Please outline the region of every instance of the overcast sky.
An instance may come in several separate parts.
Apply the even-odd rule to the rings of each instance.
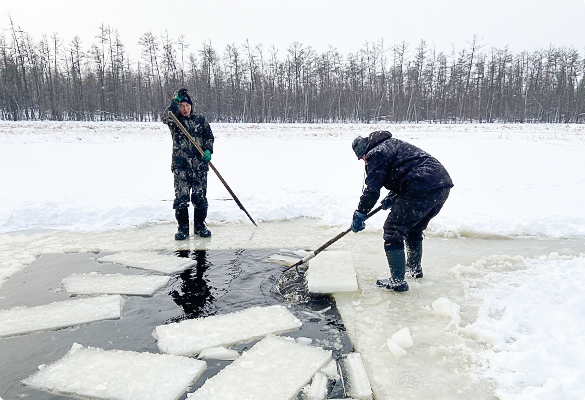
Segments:
[[[509,46],[513,52],[538,49],[551,45],[575,47],[581,51],[585,51],[585,0],[361,0],[357,1],[339,0],[221,0],[172,2],[145,0],[103,0],[90,2],[67,0],[0,0],[0,27],[8,36],[11,16],[14,23],[39,41],[44,33],[49,36],[56,31],[67,45],[76,36],[80,37],[85,49],[95,42],[101,24],[118,30],[122,42],[133,58],[139,57],[138,39],[147,31],[159,36],[167,31],[172,39],[184,35],[190,51],[197,51],[205,41],[210,41],[213,48],[221,52],[227,44],[241,45],[247,38],[252,45],[262,44],[265,50],[273,44],[282,56],[290,44],[296,41],[323,53],[330,45],[344,54],[357,51],[367,42],[383,41],[386,48],[403,41],[410,44],[409,49],[413,49],[423,40],[440,51],[448,52],[467,47],[474,34],[481,38],[484,48]]]

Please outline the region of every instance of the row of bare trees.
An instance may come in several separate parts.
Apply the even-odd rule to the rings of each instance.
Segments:
[[[413,48],[406,43],[385,47],[383,42],[367,43],[356,53],[342,55],[332,47],[320,55],[310,47],[294,42],[282,54],[274,46],[267,50],[261,45],[228,45],[220,54],[208,42],[192,52],[182,36],[176,39],[147,32],[139,39],[141,58],[132,61],[116,30],[101,25],[95,42],[87,49],[77,36],[68,44],[56,34],[37,41],[12,23],[0,36],[0,120],[157,120],[176,88],[187,87],[194,96],[196,109],[213,121],[234,122],[468,122],[545,122],[582,123],[585,119],[585,59],[577,49],[551,46],[541,50],[516,54],[506,49],[484,49],[475,36],[466,48],[448,53],[438,52],[423,41]]]

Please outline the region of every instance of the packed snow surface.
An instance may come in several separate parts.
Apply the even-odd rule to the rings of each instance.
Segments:
[[[188,395],[188,400],[237,400],[241,399],[254,400],[288,400],[296,396],[300,389],[309,382],[315,373],[331,359],[331,351],[327,351],[315,346],[298,344],[294,339],[269,335],[259,342],[212,378],[208,379],[203,386],[194,393]]]
[[[458,266],[451,271],[458,276],[466,287],[468,296],[479,303],[478,319],[462,329],[465,334],[489,344],[488,348],[480,354],[482,368],[487,376],[497,381],[500,388],[497,393],[504,399],[552,399],[579,400],[585,397],[585,256],[561,256],[555,252],[547,256],[542,256],[537,259],[528,259],[504,257],[493,257],[480,260],[468,267]],[[526,269],[508,270],[514,262],[524,263]]]
[[[67,354],[61,359],[48,366],[41,366],[39,372],[23,381],[24,384],[52,392],[82,396],[97,399],[120,400],[175,400],[181,396],[206,368],[206,362],[190,358],[163,354],[141,353],[128,351],[114,350],[106,351],[102,349],[82,346],[75,343]]]
[[[353,138],[380,129],[390,130],[395,137],[413,143],[437,158],[448,170],[455,185],[443,210],[432,222],[426,235],[439,235],[585,237],[585,209],[582,205],[585,191],[585,125],[493,124],[446,125],[282,124],[212,124],[215,140],[213,163],[256,222],[310,217],[330,226],[348,226],[361,193],[364,170],[363,162],[356,160],[351,148]],[[172,144],[168,128],[161,123],[21,122],[0,121],[0,170],[5,171],[0,177],[0,233],[38,227],[79,231],[116,229],[173,220],[173,179],[170,169]],[[250,222],[211,170],[208,179],[209,221],[213,224],[228,222]],[[381,229],[385,217],[380,213],[367,222],[368,228]]]
[[[119,295],[102,296],[61,301],[34,307],[16,307],[5,310],[0,310],[0,337],[19,335],[43,331],[52,330],[109,319],[120,319],[124,299]]]
[[[179,355],[190,355],[197,354],[205,349],[220,346],[229,346],[258,339],[272,333],[276,334],[298,329],[303,323],[282,305],[274,305],[265,307],[254,307],[230,313],[189,320],[157,326],[154,335],[157,339],[159,348],[164,352]]]

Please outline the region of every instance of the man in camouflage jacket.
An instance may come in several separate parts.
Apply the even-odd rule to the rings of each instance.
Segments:
[[[194,204],[194,233],[202,237],[208,237],[212,234],[207,228],[204,222],[207,216],[208,204],[206,196],[208,166],[213,150],[214,137],[211,128],[203,116],[194,112],[190,95],[186,89],[179,89],[175,94],[170,106],[164,111],[163,122],[168,125],[172,136],[173,146],[171,170],[174,176],[174,184],[175,196],[173,207],[178,224],[178,231],[175,235],[175,240],[185,240],[189,235],[189,200]],[[168,112],[173,113],[194,139],[204,152],[203,156],[169,116]]]
[[[381,201],[383,209],[392,208],[384,224],[384,246],[391,273],[391,279],[378,279],[377,285],[397,291],[408,291],[408,284],[404,279],[407,268],[410,276],[421,279],[423,275],[421,264],[423,232],[432,218],[437,215],[446,201],[453,183],[447,171],[439,161],[421,149],[409,143],[393,138],[391,133],[386,131],[374,131],[366,138],[358,137],[352,142],[352,147],[358,159],[363,159],[366,163],[366,186],[360,199],[358,207],[354,213],[351,229],[355,232],[365,229],[365,218],[377,201],[382,187],[389,190],[388,196]],[[407,263],[405,257],[405,244],[408,257]]]

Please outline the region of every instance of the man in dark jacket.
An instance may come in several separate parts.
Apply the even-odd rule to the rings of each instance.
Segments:
[[[378,200],[382,186],[389,190],[388,196],[382,200],[383,209],[392,208],[384,224],[384,246],[391,273],[390,279],[379,279],[376,285],[397,291],[408,291],[408,285],[405,279],[406,268],[413,278],[422,278],[423,274],[421,265],[423,232],[431,219],[437,215],[446,201],[453,184],[449,175],[440,162],[416,146],[394,138],[389,131],[375,131],[366,138],[358,137],[352,142],[352,147],[358,159],[363,159],[366,164],[366,187],[360,199],[358,207],[354,213],[351,228],[355,233],[364,229],[366,216]],[[408,258],[406,263],[405,256],[405,245]]]
[[[173,207],[178,224],[178,231],[175,235],[175,240],[185,240],[189,235],[189,200],[194,204],[194,233],[202,237],[209,237],[211,234],[204,222],[207,216],[208,204],[206,196],[208,166],[213,150],[214,137],[211,128],[203,116],[194,112],[192,108],[192,101],[187,89],[180,89],[175,93],[170,105],[165,111],[163,117],[163,123],[167,124],[171,132],[173,142],[172,163],[171,167],[174,177],[174,183],[175,197]],[[189,139],[168,115],[167,112],[172,112],[186,129],[204,152],[203,157]]]

